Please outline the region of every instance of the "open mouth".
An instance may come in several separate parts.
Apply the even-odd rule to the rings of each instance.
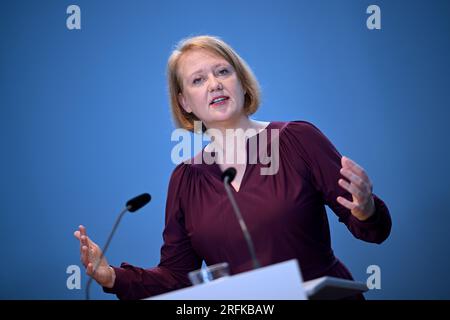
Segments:
[[[215,97],[210,103],[211,106],[216,106],[225,104],[226,102],[229,98],[230,97],[224,96],[217,96],[219,97]]]

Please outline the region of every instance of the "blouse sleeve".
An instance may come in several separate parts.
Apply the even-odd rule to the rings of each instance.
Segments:
[[[342,177],[340,173],[341,165],[341,155],[329,140],[320,130],[310,123],[302,121],[289,122],[285,129],[287,138],[296,152],[299,161],[303,161],[309,170],[311,183],[321,194],[325,204],[329,206],[338,217],[340,222],[344,223],[353,235],[357,238],[368,242],[381,243],[389,236],[392,222],[388,208],[380,198],[374,195],[375,209],[375,214],[365,221],[361,221],[352,215],[350,210],[341,205],[337,201],[337,197],[341,196],[352,202],[351,194],[338,185],[338,180]]]
[[[156,268],[145,269],[131,265],[127,263],[122,263],[120,267],[113,267],[116,273],[116,277],[114,287],[110,289],[104,287],[103,290],[109,293],[115,293],[119,299],[131,300],[132,299],[140,299],[185,287],[190,284],[187,274],[191,271],[201,267],[202,260],[197,255],[193,249],[184,222],[184,213],[181,204],[181,199],[180,195],[183,190],[183,177],[187,168],[187,164],[180,164],[175,169],[170,179],[166,204],[165,228],[163,234],[163,244],[161,250],[161,257],[160,262]]]

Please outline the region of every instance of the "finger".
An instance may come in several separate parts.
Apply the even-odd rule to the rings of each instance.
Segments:
[[[355,203],[351,202],[343,197],[339,196],[337,199],[338,203],[339,203],[343,206],[350,210],[354,210],[357,206]]]
[[[344,168],[343,167],[340,171],[340,173],[352,183],[353,183],[362,188],[365,187],[365,181],[363,181],[363,179],[352,171],[348,169]]]
[[[81,249],[81,260],[84,266],[86,267],[89,263],[89,256],[88,247],[86,246],[82,246]]]
[[[88,237],[84,235],[82,235],[80,239],[81,239],[81,244],[82,246],[86,246],[89,250],[90,249],[89,240],[88,242]]]
[[[86,238],[87,244],[90,249],[95,248],[97,247],[96,243],[93,242],[89,237],[90,236],[86,236]]]
[[[79,240],[80,248],[80,253],[81,251],[82,244],[81,239],[81,234],[79,230],[78,230],[74,232],[74,236]]]
[[[96,270],[97,272],[96,266],[98,269],[98,265],[97,267],[93,262],[90,262],[87,267],[86,270],[87,274],[92,277],[94,277]]]
[[[93,263],[90,263],[87,265],[86,272],[89,276],[92,276],[94,272],[93,271],[94,268]]]
[[[82,225],[79,226],[80,230],[80,233],[81,235],[86,237],[87,242],[86,245],[88,245],[90,247],[95,246],[95,244],[87,235],[86,227],[85,227]]]
[[[83,245],[84,244],[82,240],[81,242],[83,236],[86,236],[86,229],[83,225],[79,225],[80,239],[80,245]]]
[[[86,228],[82,225],[79,226],[80,234],[85,236],[87,235],[86,230]]]
[[[371,195],[372,193],[372,188],[370,182],[360,177],[356,174],[348,169],[342,168],[340,171],[341,174],[351,182],[349,183],[355,184],[358,189],[363,193],[362,197],[364,197],[364,195]]]
[[[364,194],[359,187],[358,187],[354,184],[352,184],[343,179],[339,179],[338,184],[343,188],[352,194],[360,203],[364,196]]]
[[[342,167],[350,170],[356,173],[357,175],[366,180],[369,181],[369,180],[368,176],[363,168],[355,162],[349,158],[345,156],[343,156],[341,160]]]

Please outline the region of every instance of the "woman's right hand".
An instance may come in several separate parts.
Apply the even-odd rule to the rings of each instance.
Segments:
[[[78,230],[74,232],[74,236],[80,241],[80,250],[81,260],[86,269],[86,273],[99,283],[102,287],[112,288],[114,284],[115,280],[115,274],[114,269],[110,267],[105,257],[103,257],[94,273],[94,268],[97,263],[101,257],[102,253],[100,247],[87,236],[85,226],[80,225]]]

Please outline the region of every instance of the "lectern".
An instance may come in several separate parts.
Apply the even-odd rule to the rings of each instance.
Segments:
[[[309,281],[303,282],[297,260],[293,259],[287,261],[230,276],[225,277],[202,284],[185,288],[167,293],[151,297],[146,299],[153,300],[296,300],[319,299],[338,299],[364,292],[368,290],[366,284],[359,282],[331,277],[323,277]]]

